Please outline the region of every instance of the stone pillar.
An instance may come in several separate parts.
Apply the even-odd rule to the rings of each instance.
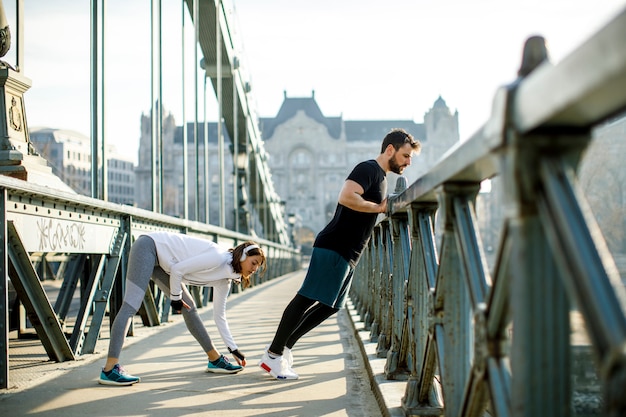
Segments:
[[[27,179],[27,173],[24,163],[29,152],[29,137],[25,117],[23,101],[23,94],[30,86],[30,81],[11,69],[6,65],[1,65],[0,71],[0,173],[6,175],[25,180]]]
[[[43,174],[51,174],[51,169],[47,164],[46,160],[39,156],[32,146],[29,136],[24,103],[24,92],[31,86],[31,81],[6,65],[0,64],[0,174],[28,181],[29,177],[28,172],[33,171]]]
[[[24,94],[31,86],[31,80],[23,76],[20,72],[16,71],[6,62],[0,60],[0,174],[9,176],[28,181],[28,171],[35,171],[46,175],[51,173],[51,169],[43,158],[38,155],[30,143],[29,133],[25,115]],[[0,0],[0,57],[4,56],[11,47],[11,36],[2,1]]]

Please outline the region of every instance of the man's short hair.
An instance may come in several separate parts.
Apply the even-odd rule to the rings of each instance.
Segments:
[[[392,145],[396,151],[406,144],[410,144],[412,148],[415,153],[419,153],[421,149],[421,143],[418,141],[410,134],[403,129],[399,128],[395,128],[388,133],[383,140],[381,148],[381,153],[384,153],[386,148],[390,145]]]

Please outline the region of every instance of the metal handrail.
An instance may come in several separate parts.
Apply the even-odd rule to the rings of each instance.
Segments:
[[[61,191],[6,176],[0,176],[0,221],[4,226],[0,238],[2,243],[0,269],[4,277],[0,286],[0,316],[4,317],[3,323],[9,323],[8,288],[11,283],[50,359],[58,361],[72,360],[83,354],[93,353],[107,309],[112,320],[121,306],[127,258],[132,241],[142,234],[152,231],[163,230],[187,234],[211,240],[228,247],[233,247],[242,241],[255,240],[265,251],[268,267],[263,275],[255,274],[251,285],[257,285],[301,268],[300,253],[293,247],[211,225],[168,216],[154,212]],[[148,291],[140,312],[145,326],[155,326],[168,319],[169,307],[168,298],[155,289]],[[57,271],[57,279],[64,281],[54,307],[44,289],[37,265],[44,265],[52,258],[63,265]],[[0,329],[0,346],[5,354],[0,363],[0,389],[9,387],[9,327],[2,325]],[[209,288],[191,288],[199,308],[206,306],[210,299]],[[67,317],[68,305],[72,300],[77,287],[80,288],[80,308],[76,318]],[[72,335],[67,339],[63,328],[73,326]],[[240,287],[235,284],[234,291],[241,291]]]
[[[572,416],[571,368],[574,360],[570,345],[570,310],[576,305],[586,324],[591,349],[600,381],[606,415],[625,415],[626,349],[626,293],[613,259],[576,181],[576,168],[591,138],[592,127],[626,111],[626,9],[556,66],[548,62],[544,39],[535,36],[527,41],[518,79],[496,91],[490,119],[474,135],[447,153],[427,174],[389,198],[387,217],[379,223],[357,268],[351,297],[377,345],[377,356],[386,358],[385,377],[408,380],[401,407],[407,415],[483,416],[485,411],[498,416]],[[482,181],[497,177],[505,189],[497,203],[503,212],[500,243],[490,271],[477,220],[476,201]]]

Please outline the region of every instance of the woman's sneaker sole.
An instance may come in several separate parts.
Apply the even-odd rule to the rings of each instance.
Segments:
[[[260,367],[267,372],[274,378],[280,380],[294,380],[298,379],[298,376],[294,375],[278,375],[271,370],[266,364],[262,363]]]
[[[99,379],[98,381],[100,385],[119,386],[129,386],[134,384],[140,382],[140,379],[132,381],[125,381],[121,382],[117,381],[113,381],[108,379]]]
[[[229,370],[222,368],[206,368],[205,372],[208,373],[213,373],[230,374],[237,373],[243,370],[243,368]]]

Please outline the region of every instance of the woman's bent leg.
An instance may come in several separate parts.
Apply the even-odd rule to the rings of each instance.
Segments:
[[[181,312],[187,328],[192,335],[198,342],[206,353],[214,350],[214,346],[201,318],[191,295],[185,285],[183,288],[182,301],[190,307],[189,309],[183,308]],[[169,275],[158,266],[153,273],[153,279],[159,288],[166,294],[170,294],[169,281]]]
[[[157,261],[156,252],[156,248],[153,240],[147,236],[140,236],[131,247],[129,257],[125,292],[122,306],[115,319],[112,325],[110,342],[108,353],[108,358],[119,358],[126,335],[132,319],[140,307]]]

